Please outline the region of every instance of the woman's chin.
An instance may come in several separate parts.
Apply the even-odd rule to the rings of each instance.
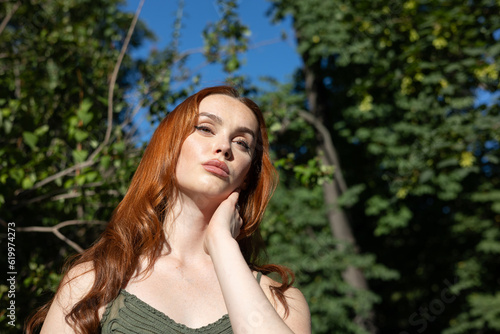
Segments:
[[[230,190],[215,190],[205,189],[204,191],[190,192],[185,192],[181,191],[184,195],[190,198],[193,202],[197,203],[197,206],[201,209],[209,207],[217,206],[223,201],[228,198],[232,191]]]

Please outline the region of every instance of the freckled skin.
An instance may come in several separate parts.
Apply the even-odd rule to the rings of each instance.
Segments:
[[[258,122],[252,111],[237,99],[223,95],[211,95],[201,101],[199,109],[200,116],[197,125],[183,143],[176,170],[176,175],[180,191],[185,195],[220,199],[221,201],[242,184],[250,168],[256,140],[250,132],[257,133],[258,129]],[[215,159],[225,163],[229,171],[228,176],[224,177],[208,171],[212,168],[203,168],[206,162]],[[250,131],[242,131],[243,128]]]

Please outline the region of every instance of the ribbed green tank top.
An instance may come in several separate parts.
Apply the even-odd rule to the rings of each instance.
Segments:
[[[176,322],[165,314],[151,306],[134,295],[124,290],[120,290],[119,295],[106,308],[101,320],[101,334],[117,333],[130,334],[156,334],[163,333],[167,334],[174,333],[193,334],[197,333],[214,334],[218,333],[223,334],[233,334],[228,314],[225,315],[215,322],[199,328],[194,329]],[[261,274],[259,272],[256,279],[260,282]]]

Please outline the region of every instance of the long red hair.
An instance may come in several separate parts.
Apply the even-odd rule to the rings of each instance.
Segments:
[[[256,148],[245,189],[241,191],[239,199],[240,214],[244,222],[238,237],[238,243],[245,259],[251,268],[264,273],[277,272],[282,278],[281,286],[271,287],[274,296],[288,309],[284,294],[294,281],[293,273],[287,268],[276,265],[259,265],[257,261],[261,245],[261,240],[258,228],[261,222],[267,205],[277,184],[277,175],[269,156],[269,146],[264,118],[258,106],[251,100],[240,96],[234,88],[226,86],[218,86],[204,89],[188,98],[178,106],[160,123],[151,140],[133,177],[128,191],[115,210],[111,219],[101,237],[95,244],[66,265],[65,273],[79,264],[91,263],[95,278],[93,286],[83,299],[76,303],[66,317],[66,321],[72,326],[77,333],[94,333],[99,331],[100,323],[98,310],[112,301],[126,285],[138,268],[140,256],[144,256],[148,264],[146,271],[150,270],[168,242],[165,237],[163,223],[178,195],[178,189],[175,174],[175,170],[183,142],[192,132],[198,119],[200,102],[207,96],[215,94],[223,94],[237,99],[254,112],[259,124],[259,130]],[[27,323],[25,331],[29,334],[41,326],[54,298],[35,313]]]

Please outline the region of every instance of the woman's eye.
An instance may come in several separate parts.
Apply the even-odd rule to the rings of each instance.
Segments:
[[[246,150],[249,150],[250,148],[249,144],[246,141],[242,140],[237,140],[236,143],[241,146]]]
[[[202,132],[209,133],[213,133],[211,129],[209,127],[205,126],[195,126],[195,129]]]

